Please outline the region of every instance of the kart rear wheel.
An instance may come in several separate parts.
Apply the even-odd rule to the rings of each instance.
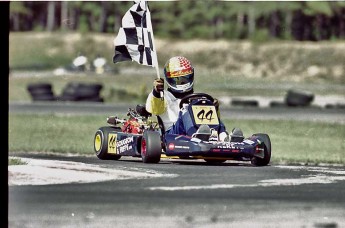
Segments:
[[[121,130],[120,128],[116,127],[111,127],[105,126],[107,127],[102,127],[97,130],[95,134],[94,141],[94,149],[97,157],[102,160],[117,160],[121,158],[121,156],[120,155],[110,154],[108,152],[108,140],[109,133],[120,132]]]
[[[160,134],[158,132],[154,131],[145,131],[143,134],[141,141],[141,153],[142,161],[145,163],[157,163],[160,161],[162,149],[161,140]]]
[[[264,158],[253,157],[251,160],[251,164],[257,166],[265,166],[269,164],[271,157],[271,142],[270,138],[267,134],[260,133],[252,135],[258,137],[260,141],[262,141],[264,145]]]

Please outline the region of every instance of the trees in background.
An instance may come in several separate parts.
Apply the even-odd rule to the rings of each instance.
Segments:
[[[159,37],[187,39],[191,38],[214,39],[222,38],[227,39],[246,39],[261,40],[274,39],[311,40],[315,41],[333,39],[345,39],[345,2],[341,1],[280,1],[246,1],[242,2],[232,1],[155,1],[149,3],[155,35]],[[10,6],[10,31],[68,31],[114,33],[118,31],[123,14],[134,4],[129,1],[122,2],[116,1],[94,1],[90,2],[82,1],[11,1]]]

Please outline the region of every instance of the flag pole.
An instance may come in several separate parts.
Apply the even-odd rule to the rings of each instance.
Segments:
[[[156,57],[156,64],[155,68],[156,70],[157,78],[160,79],[159,69],[158,65],[157,54]],[[160,91],[160,97],[163,101],[164,97],[164,92],[162,91]]]
[[[155,62],[155,67],[158,80],[159,78],[160,80],[160,76],[158,64],[158,56],[157,51],[156,51]],[[164,99],[164,92],[162,91],[160,91],[160,95],[162,100]],[[156,50],[155,48],[155,47],[154,43],[153,46],[154,50]],[[152,34],[153,39],[154,41],[153,31]]]
[[[152,34],[152,44],[153,50],[154,50],[156,54],[154,59],[154,63],[156,70],[157,77],[158,79],[160,78],[158,62],[158,57],[157,48],[156,50],[154,35],[152,26],[150,10],[149,9],[149,5],[147,1],[145,1],[147,11],[150,13],[148,13],[149,19],[147,20],[151,23],[149,23],[150,27],[151,28],[149,28]]]
[[[158,62],[158,54],[155,44],[155,40],[152,26],[151,19],[151,15],[150,13],[148,14],[150,18],[147,20],[150,21],[150,27],[152,28],[150,28],[152,35],[152,39],[153,43],[152,41],[153,50],[154,50],[156,54],[154,60],[155,62],[154,63],[156,71],[157,77],[158,79],[162,78],[160,76]],[[160,94],[162,101],[164,98],[164,94],[162,90],[160,93]],[[150,12],[148,2],[145,1],[148,12],[149,10]]]
[[[159,79],[160,79],[159,69],[158,64],[158,62],[156,66],[155,67],[158,80]]]

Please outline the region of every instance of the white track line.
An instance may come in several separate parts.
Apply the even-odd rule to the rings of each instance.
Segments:
[[[17,158],[28,164],[22,165],[12,165],[8,167],[8,182],[9,186],[20,185],[44,185],[55,184],[78,183],[86,183],[112,180],[135,179],[140,179],[160,177],[173,177],[177,175],[165,174],[150,170],[137,169],[133,170],[103,168],[98,166],[77,162],[50,160],[23,158]]]
[[[345,181],[345,170],[338,168],[319,167],[289,166],[274,166],[283,169],[289,169],[293,171],[305,170],[309,173],[306,175],[302,175],[298,178],[280,179],[272,179],[262,180],[257,183],[249,184],[222,184],[206,185],[184,186],[161,186],[147,188],[150,190],[171,191],[181,191],[198,190],[221,189],[228,189],[246,187],[262,187],[285,186],[295,186],[307,184],[328,184],[335,183],[341,181]]]

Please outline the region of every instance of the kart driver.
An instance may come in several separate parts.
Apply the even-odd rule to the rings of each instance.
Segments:
[[[149,113],[160,116],[164,126],[165,132],[173,134],[187,135],[186,128],[182,120],[182,113],[186,111],[183,107],[180,111],[179,104],[181,99],[187,95],[194,93],[193,87],[194,83],[194,69],[190,61],[184,57],[180,56],[176,56],[169,59],[164,66],[164,76],[168,89],[164,91],[164,80],[161,78],[154,79],[152,92],[148,95],[146,103],[146,109]],[[206,125],[201,125],[196,133],[203,130],[203,134],[216,135],[216,137],[219,141],[223,141],[228,138],[228,134],[223,123],[220,120],[220,126],[216,134]],[[219,103],[217,99],[214,99],[214,104],[216,107],[217,112],[219,112]],[[163,94],[163,99],[161,98],[161,94]]]

